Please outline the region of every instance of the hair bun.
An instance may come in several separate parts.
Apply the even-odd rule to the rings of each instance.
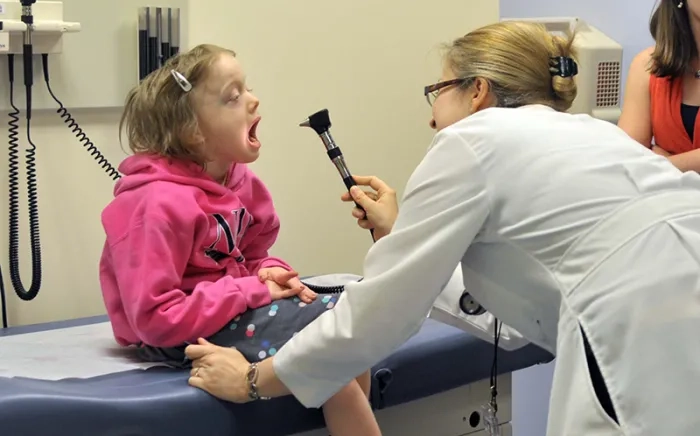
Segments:
[[[574,77],[566,77],[554,76],[552,79],[552,86],[555,97],[568,107],[567,108],[571,106],[577,95],[577,86]]]

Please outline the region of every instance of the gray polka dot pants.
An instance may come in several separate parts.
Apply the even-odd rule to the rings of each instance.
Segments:
[[[326,311],[332,309],[336,303],[340,294],[318,294],[316,300],[309,304],[304,303],[297,297],[274,301],[269,305],[250,310],[236,317],[217,333],[207,339],[214,344],[227,347],[235,347],[251,362],[259,361],[273,355],[294,335]],[[141,356],[144,360],[163,362],[176,367],[187,367],[191,363],[184,356],[184,346],[169,349],[146,346],[139,347]]]

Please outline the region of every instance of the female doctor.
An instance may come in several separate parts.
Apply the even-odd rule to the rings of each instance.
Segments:
[[[346,383],[385,357],[419,330],[436,298],[461,261],[466,290],[494,316],[557,356],[547,434],[551,436],[614,435],[686,436],[700,430],[700,340],[700,175],[680,172],[668,160],[645,149],[612,124],[586,116],[565,113],[576,96],[574,55],[570,40],[553,36],[533,23],[504,22],[480,28],[454,41],[446,50],[442,81],[424,89],[434,112],[430,125],[438,131],[425,157],[410,178],[399,214],[393,191],[376,178],[357,178],[376,190],[376,194],[353,193],[368,215],[359,222],[363,228],[373,227],[378,240],[366,256],[363,281],[349,284],[336,306],[300,332],[273,357],[251,365],[236,350],[217,347],[203,341],[186,349],[193,362],[190,384],[232,403],[292,394],[306,407],[319,407]]]

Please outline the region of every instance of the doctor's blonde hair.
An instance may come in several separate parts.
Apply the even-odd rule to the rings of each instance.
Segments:
[[[236,56],[234,51],[210,44],[202,44],[169,59],[163,66],[146,77],[128,93],[119,127],[121,142],[122,130],[126,130],[129,146],[133,153],[148,153],[192,161],[202,165],[206,164],[204,154],[196,140],[199,129],[193,98],[198,84],[205,80],[213,64],[224,54]],[[185,92],[172,75],[171,70],[178,71],[192,86],[191,92]]]
[[[488,81],[491,91],[497,100],[497,107],[516,107],[531,104],[543,104],[563,112],[570,108],[577,94],[577,87],[574,77],[563,77],[552,74],[551,57],[564,57],[575,58],[575,50],[573,46],[574,34],[570,33],[565,37],[556,36],[548,32],[543,25],[530,22],[503,21],[477,29],[455,40],[446,47],[445,60],[457,78],[482,78]],[[462,87],[468,88],[474,81],[469,80]]]

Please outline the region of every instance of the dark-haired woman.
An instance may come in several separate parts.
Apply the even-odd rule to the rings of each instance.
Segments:
[[[661,0],[650,19],[650,30],[656,44],[638,54],[633,60],[629,70],[622,113],[618,126],[643,145],[668,158],[680,171],[700,171],[700,128],[698,113],[700,106],[700,60],[698,56],[698,49],[700,38],[700,0]]]

